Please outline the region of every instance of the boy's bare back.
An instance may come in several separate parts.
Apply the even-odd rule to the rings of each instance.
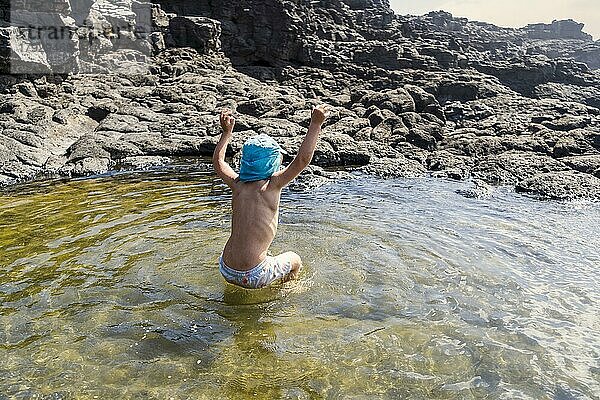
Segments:
[[[268,250],[275,236],[277,229],[281,189],[272,184],[270,180],[244,183],[237,179],[232,186],[232,218],[231,235],[223,252],[223,258],[226,264],[238,270],[248,270],[259,264],[266,258]]]

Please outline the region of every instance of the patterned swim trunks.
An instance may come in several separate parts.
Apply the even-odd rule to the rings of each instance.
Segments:
[[[239,271],[231,268],[226,265],[221,255],[219,258],[219,270],[227,282],[248,289],[257,289],[266,287],[275,281],[286,277],[292,271],[292,266],[290,261],[282,262],[278,261],[275,257],[268,256],[265,260],[255,267],[246,271]]]

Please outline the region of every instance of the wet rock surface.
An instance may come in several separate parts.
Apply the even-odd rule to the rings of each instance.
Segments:
[[[347,174],[327,171],[343,169],[391,177],[431,176],[479,182],[472,197],[481,197],[490,191],[486,184],[512,185],[521,191],[555,199],[597,198],[600,163],[600,79],[598,56],[600,45],[583,32],[581,24],[567,21],[510,29],[454,17],[441,11],[419,17],[394,15],[386,1],[282,1],[200,1],[159,1],[152,5],[153,31],[146,44],[154,49],[151,59],[114,54],[110,62],[123,66],[106,72],[106,61],[81,53],[78,63],[93,72],[85,74],[0,75],[0,186],[44,175],[86,176],[118,168],[144,169],[167,163],[172,157],[210,157],[220,134],[216,114],[224,107],[234,108],[237,121],[235,136],[228,152],[234,165],[245,139],[260,132],[273,136],[292,156],[297,151],[310,120],[310,107],[325,101],[334,109],[324,129],[311,169],[298,180],[297,188],[310,188]],[[0,62],[6,64],[11,42],[14,27],[0,27]],[[119,6],[103,12],[135,17],[135,3],[113,2]],[[66,0],[55,13],[79,19]],[[45,50],[43,44],[37,50],[41,58]]]

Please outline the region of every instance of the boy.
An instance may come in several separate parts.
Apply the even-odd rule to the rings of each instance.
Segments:
[[[281,149],[273,139],[266,135],[259,135],[249,139],[243,146],[240,173],[236,173],[225,160],[226,148],[231,139],[235,121],[230,110],[222,110],[220,121],[223,133],[213,155],[213,163],[216,173],[232,189],[232,219],[231,234],[219,260],[219,269],[226,281],[245,288],[256,289],[265,287],[277,280],[287,281],[296,277],[302,265],[301,259],[295,252],[289,252],[273,257],[266,255],[277,231],[280,196],[283,188],[300,174],[310,164],[321,131],[321,127],[329,112],[324,104],[313,109],[310,126],[297,155],[288,167],[280,170],[282,160]]]

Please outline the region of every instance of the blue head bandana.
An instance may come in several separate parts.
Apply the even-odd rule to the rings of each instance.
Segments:
[[[261,134],[248,139],[243,146],[240,171],[240,180],[244,182],[256,181],[270,178],[275,172],[279,171],[281,162],[281,149],[275,140],[265,134]]]

